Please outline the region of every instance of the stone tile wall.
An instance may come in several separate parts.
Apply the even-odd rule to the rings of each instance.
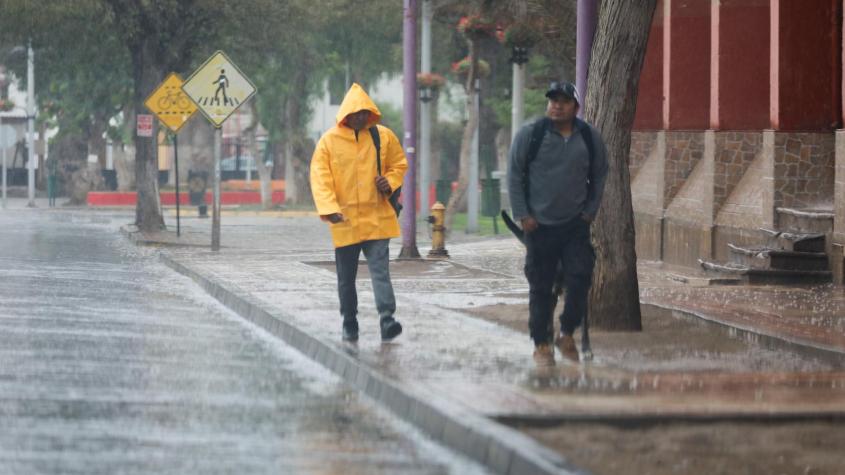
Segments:
[[[742,132],[733,131],[729,132],[715,132],[714,199],[715,210],[719,210],[739,183],[751,165],[762,149],[762,134],[758,132]]]
[[[666,145],[664,203],[670,203],[689,177],[696,165],[704,155],[704,133],[700,131],[666,131]]]
[[[821,208],[832,209],[834,192],[835,138],[831,133],[791,133],[779,132],[775,134],[774,153],[775,206],[803,209],[816,209]]]
[[[655,150],[658,134],[653,131],[633,131],[631,137],[631,144],[629,158],[629,172],[633,182],[643,165]]]

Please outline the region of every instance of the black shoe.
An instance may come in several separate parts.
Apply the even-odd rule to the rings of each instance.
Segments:
[[[391,341],[402,333],[402,327],[400,323],[392,317],[385,317],[380,320],[380,324],[381,334],[382,341]]]
[[[350,322],[344,322],[342,328],[342,340],[349,342],[355,342],[358,340],[358,336],[359,332],[357,319]]]

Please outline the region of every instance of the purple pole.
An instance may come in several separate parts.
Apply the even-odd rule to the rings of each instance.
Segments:
[[[576,59],[576,86],[581,96],[583,102],[587,97],[587,82],[592,46],[598,18],[598,0],[577,0],[577,37],[576,44],[577,48]],[[578,112],[581,117],[585,109],[581,103],[582,106]]]
[[[420,258],[416,243],[416,156],[417,84],[416,78],[417,52],[416,42],[417,22],[417,0],[404,0],[403,47],[404,116],[403,124],[404,128],[404,137],[403,144],[408,162],[408,170],[405,176],[402,192],[403,212],[401,216],[402,234],[402,247],[399,258]]]

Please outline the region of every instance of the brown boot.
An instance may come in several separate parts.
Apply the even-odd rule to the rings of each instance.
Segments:
[[[574,338],[570,335],[560,334],[555,341],[555,344],[564,357],[575,362],[579,362],[579,353],[575,343]]]
[[[533,356],[535,362],[538,367],[550,367],[555,365],[554,352],[552,345],[543,343],[541,344],[537,344],[534,351]]]

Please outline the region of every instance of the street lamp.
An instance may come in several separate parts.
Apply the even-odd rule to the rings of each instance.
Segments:
[[[35,109],[34,86],[34,54],[30,40],[27,46],[27,114],[28,133],[27,137],[28,155],[28,207],[35,207],[35,164],[34,141],[34,125]]]

